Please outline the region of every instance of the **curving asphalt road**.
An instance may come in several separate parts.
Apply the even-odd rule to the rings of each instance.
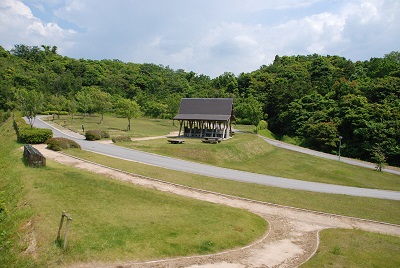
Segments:
[[[290,150],[306,154],[320,157],[324,158],[338,161],[338,156],[313,150],[306,148],[286,143],[276,140],[264,137],[265,136],[258,135],[259,137],[263,139],[267,142],[274,146]],[[359,160],[345,157],[341,157],[340,160],[342,162],[353,165],[367,168],[371,169],[375,169],[376,165],[375,164]],[[400,175],[400,169],[399,169],[392,167],[387,167],[383,169],[384,172],[391,173],[396,175]]]
[[[106,144],[90,141],[86,141],[82,135],[71,132],[65,133],[60,130],[37,118],[34,124],[35,127],[52,129],[54,137],[63,137],[75,140],[85,150],[145,164],[157,166],[174,170],[207,176],[244,182],[291,189],[333,194],[341,194],[354,196],[367,197],[395,200],[400,200],[400,192],[394,191],[371,189],[344,186],[303,181],[278,177],[247,172],[240,171],[203,164],[172,158],[139,151],[121,147],[111,144]]]

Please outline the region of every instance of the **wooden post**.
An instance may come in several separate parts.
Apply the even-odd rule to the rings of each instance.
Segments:
[[[66,230],[65,229],[64,244],[63,246],[64,250],[65,250],[67,246],[67,240],[68,236],[69,224],[72,219],[73,218],[67,217]]]
[[[60,240],[61,228],[62,230],[64,215],[65,217],[65,211],[63,211],[62,214],[61,218],[58,232],[57,236],[57,240]]]
[[[61,230],[63,225],[64,219],[65,216],[67,218],[65,234],[64,235],[64,240],[63,249],[66,250],[67,246],[68,234],[70,221],[72,221],[72,218],[67,214],[63,210],[61,218],[58,232],[57,237],[57,241],[60,241],[61,237]]]

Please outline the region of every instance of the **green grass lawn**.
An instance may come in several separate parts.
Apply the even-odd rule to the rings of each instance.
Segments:
[[[290,206],[356,217],[400,224],[400,201],[387,200],[370,198],[355,197],[343,195],[336,195],[292,190],[234,181],[207,177],[199,175],[185,173],[166,169],[114,158],[81,150],[69,149],[67,153],[98,163],[142,175],[163,180],[193,187],[262,201],[275,203]],[[180,145],[170,145],[173,146],[180,147]]]
[[[348,268],[369,267],[391,267],[395,268],[400,267],[400,239],[397,237],[390,236],[356,230],[347,230],[330,229],[324,230],[320,233],[321,242],[315,256],[301,267],[326,267],[339,268],[344,267]]]
[[[197,175],[183,173],[126,161],[119,160],[83,151],[69,150],[68,153],[110,166],[151,177],[204,189],[268,202],[357,217],[400,224],[400,201],[395,201],[337,195],[332,195],[290,190],[205,177]],[[287,177],[291,174],[309,180],[307,176],[321,177],[329,181],[340,181],[344,184],[349,183],[353,184],[368,185],[372,188],[391,188],[398,189],[398,177],[386,178],[388,174],[380,173],[332,161],[324,160],[319,158],[309,159],[303,154],[293,156],[292,152],[270,147],[266,142],[260,143],[253,135],[245,136],[242,141],[239,134],[229,141],[236,145],[232,148],[248,148],[253,149],[254,156],[247,152],[243,157],[244,163],[251,165],[253,156],[264,157],[262,162],[270,167],[273,172],[277,172],[279,176]],[[398,267],[398,257],[400,238],[375,234],[356,230],[326,230],[321,233],[321,245],[316,256],[304,265],[308,267]],[[194,148],[201,148],[208,146],[208,152],[202,152],[202,159],[213,156],[219,152],[213,150],[226,142],[217,145],[201,144],[199,140],[187,139],[184,145],[169,145],[165,140],[140,142],[133,145],[154,152],[156,146],[166,154],[171,153],[184,156]],[[284,165],[293,168],[299,168],[299,172],[290,169],[285,176],[279,173]],[[240,160],[233,165],[241,164],[242,156],[238,156]],[[265,151],[259,150],[259,146],[264,147]],[[259,163],[252,167],[259,167]],[[303,169],[302,165],[307,165]],[[383,183],[378,181],[383,179]]]
[[[84,126],[85,130],[103,130],[108,132],[112,137],[121,135],[135,137],[142,137],[166,135],[174,131],[179,131],[179,123],[175,122],[174,126],[172,120],[164,119],[156,119],[140,118],[131,120],[131,130],[127,131],[128,119],[113,116],[105,115],[103,124],[100,124],[101,117],[98,115],[93,115],[84,117],[80,115],[79,116],[75,116],[73,121],[71,120],[71,116],[60,116],[60,120],[56,116],[53,122],[79,133],[82,133],[82,123]],[[52,121],[52,117],[50,116],[44,120]]]
[[[268,224],[260,217],[246,211],[173,195],[106,178],[95,174],[59,164],[48,160],[46,168],[31,168],[25,165],[22,158],[21,144],[15,142],[16,138],[10,122],[1,127],[0,162],[3,174],[0,179],[1,232],[0,239],[0,267],[13,267],[17,262],[22,264],[17,267],[33,266],[35,262],[26,257],[21,257],[20,253],[29,245],[29,230],[22,231],[25,223],[31,221],[34,227],[34,233],[37,240],[37,265],[41,267],[56,266],[78,262],[132,260],[144,260],[211,253],[248,244],[264,234]],[[55,244],[61,213],[65,210],[73,219],[70,226],[68,250],[65,252]],[[3,251],[8,244],[9,250]]]
[[[384,189],[391,190],[400,191],[400,176],[370,169],[353,166],[345,163],[304,154],[272,146],[257,136],[253,134],[238,133],[231,139],[222,142],[218,144],[203,144],[200,139],[185,139],[185,144],[176,145],[172,145],[163,139],[118,143],[118,145],[130,148],[163,155],[229,168],[258,173],[302,180],[366,188]]]

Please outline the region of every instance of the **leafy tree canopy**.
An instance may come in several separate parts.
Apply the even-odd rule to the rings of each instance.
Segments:
[[[174,70],[167,66],[152,64],[125,63],[118,60],[89,60],[68,58],[57,54],[57,47],[44,45],[39,47],[19,44],[9,51],[0,46],[0,110],[19,109],[32,118],[38,113],[44,110],[68,111],[73,116],[77,112],[85,115],[96,113],[103,115],[115,111],[128,119],[130,129],[130,119],[143,114],[150,117],[173,118],[178,111],[181,98],[210,98],[231,97],[235,99],[236,116],[239,122],[257,125],[262,120],[267,120],[268,128],[278,136],[288,135],[302,141],[301,145],[336,154],[338,137],[342,135],[342,155],[373,161],[380,161],[378,156],[384,155],[385,163],[400,166],[400,52],[392,51],[380,58],[354,62],[339,56],[306,55],[288,56],[276,56],[272,64],[264,65],[250,73],[242,73],[238,75],[226,72],[213,79],[205,75],[181,70]],[[123,112],[124,105],[129,108]]]

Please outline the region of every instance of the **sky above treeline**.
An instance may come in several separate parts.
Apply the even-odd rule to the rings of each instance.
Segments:
[[[275,56],[320,54],[342,56],[353,61],[368,60],[373,57],[382,57],[392,51],[400,51],[400,0],[394,0],[195,0],[0,0],[0,45],[9,50],[17,44],[36,46],[46,45],[57,46],[59,54],[70,57],[96,60],[107,59],[117,59],[125,62],[161,64],[176,69],[181,69],[207,75],[212,78],[227,72],[231,72],[237,75],[243,72],[251,72],[263,65],[271,64]]]

